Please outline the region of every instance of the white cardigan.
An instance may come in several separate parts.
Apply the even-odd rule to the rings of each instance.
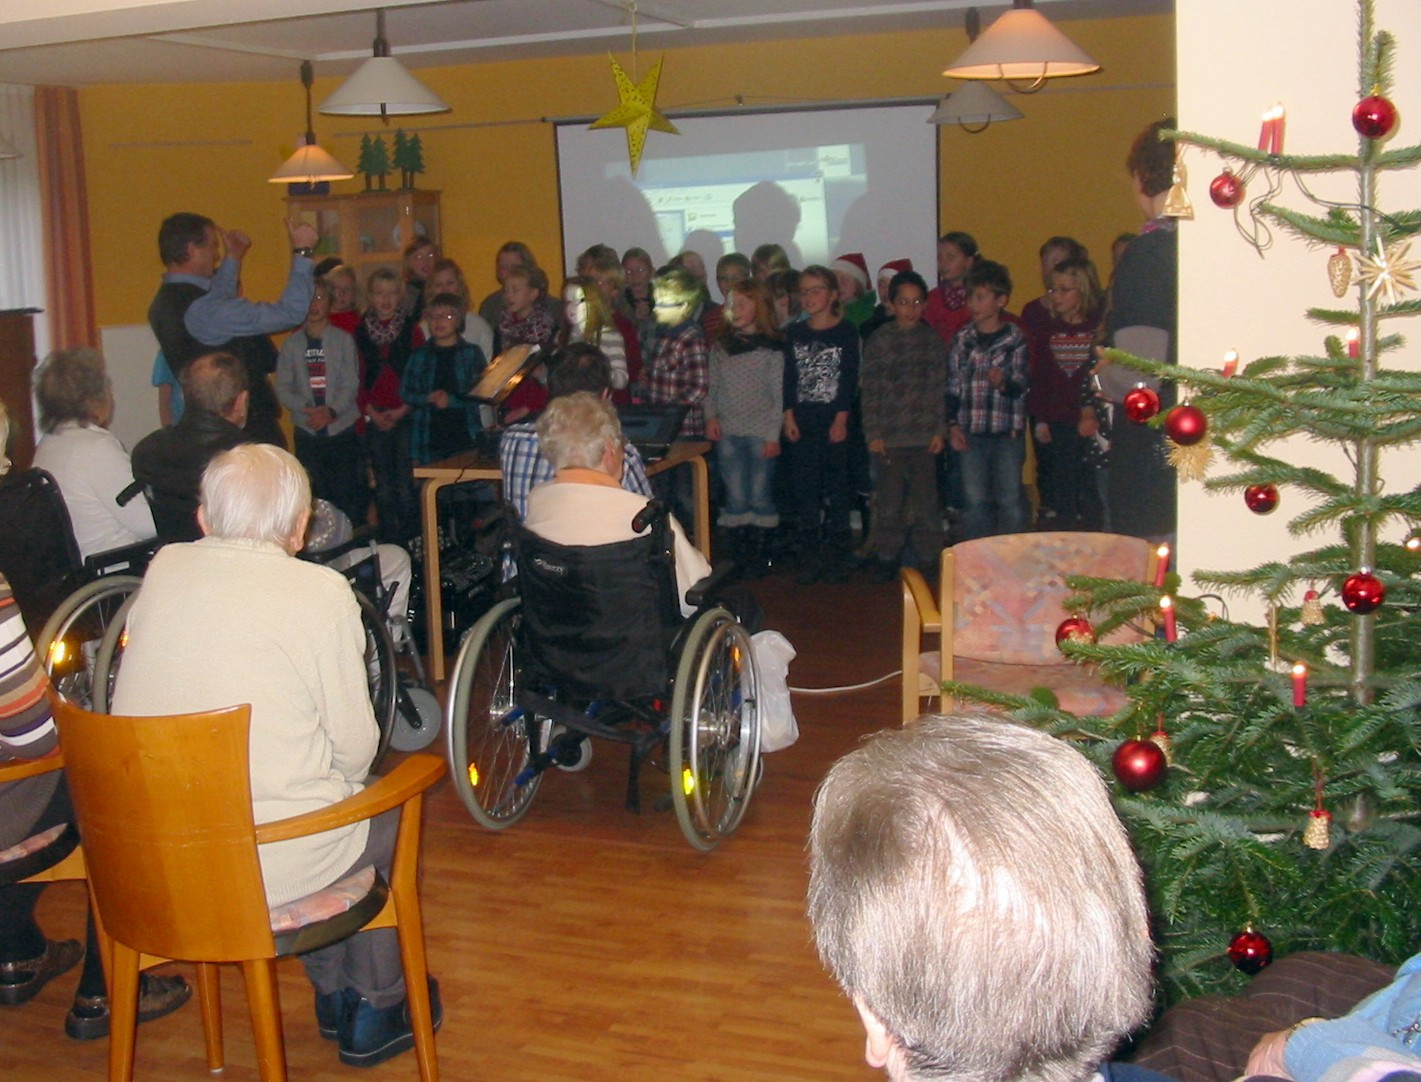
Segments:
[[[367,688],[363,630],[351,587],[337,571],[295,559],[268,543],[208,537],[196,542],[165,546],[153,560],[128,620],[129,637],[114,699],[114,713],[147,715],[191,712],[251,703],[250,751],[254,818],[259,824],[331,805],[360,790],[376,751],[378,736]],[[367,822],[317,835],[262,846],[260,856],[269,904],[282,904],[315,891],[340,878],[366,845]]]

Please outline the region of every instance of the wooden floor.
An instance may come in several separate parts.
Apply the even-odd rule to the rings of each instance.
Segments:
[[[703,856],[684,843],[671,813],[634,815],[624,810],[625,749],[601,743],[588,771],[548,776],[527,819],[500,835],[476,827],[445,781],[432,798],[425,844],[424,901],[431,970],[440,979],[446,1016],[437,1044],[444,1079],[531,1082],[802,1080],[864,1080],[879,1077],[862,1063],[863,1036],[852,1009],[817,963],[804,914],[805,840],[811,794],[828,766],[867,733],[897,723],[897,685],[893,681],[867,691],[793,699],[802,735],[798,745],[768,756],[763,784],[740,832],[717,851]],[[857,584],[799,588],[781,574],[756,585],[769,625],[784,631],[800,653],[790,670],[792,685],[858,684],[897,667],[898,586]],[[76,974],[56,978],[31,1004],[0,1011],[0,1078],[17,1081],[104,1078],[106,1042],[75,1043],[61,1033]],[[291,1079],[416,1079],[416,1066],[409,1054],[363,1073],[343,1067],[315,1030],[310,989],[298,962],[281,966],[281,996]],[[191,1006],[139,1029],[137,1078],[179,1080],[207,1078],[198,1013]],[[223,985],[228,1080],[257,1078],[240,975],[228,972]],[[51,937],[82,937],[82,891],[74,884],[50,887],[39,912]],[[645,772],[648,792],[661,776]]]

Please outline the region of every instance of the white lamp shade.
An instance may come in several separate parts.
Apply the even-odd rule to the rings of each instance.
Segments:
[[[977,81],[969,81],[941,101],[936,109],[928,119],[928,123],[939,124],[986,125],[990,123],[1020,119],[1024,116],[1017,108],[984,83]]]
[[[301,183],[312,184],[320,182],[350,179],[355,175],[318,145],[313,144],[300,147],[268,180],[272,183]]]
[[[1014,8],[1003,14],[942,73],[946,76],[960,79],[1031,80],[1085,74],[1099,70],[1100,65],[1059,31],[1043,15],[1031,8]]]
[[[368,60],[319,106],[320,113],[343,115],[410,115],[450,111],[450,106],[411,75],[393,56],[374,56]]]

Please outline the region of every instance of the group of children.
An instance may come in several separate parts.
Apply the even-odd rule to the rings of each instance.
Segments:
[[[1020,480],[1029,432],[1037,448],[1044,514],[1070,529],[1104,525],[1095,467],[1108,438],[1108,411],[1091,396],[1088,380],[1102,297],[1098,277],[1083,248],[1068,238],[1053,238],[1041,249],[1045,293],[1028,304],[1019,320],[1006,311],[1013,284],[1005,266],[983,259],[970,235],[953,232],[939,239],[937,283],[930,285],[904,258],[886,263],[872,289],[865,260],[858,252],[796,271],[777,244],[725,255],[715,265],[716,302],[703,261],[689,250],[658,271],[645,251],[596,245],[582,253],[558,297],[526,245],[509,241],[495,257],[500,286],[474,312],[461,269],[424,240],[409,247],[403,274],[379,268],[364,282],[365,306],[359,309],[354,272],[344,265],[323,268],[304,326],[282,346],[275,385],[296,427],[296,450],[317,492],[358,522],[367,518],[372,476],[380,536],[405,543],[420,529],[412,468],[471,447],[482,431],[536,414],[547,403],[546,364],[539,364],[497,411],[469,396],[489,360],[513,344],[537,345],[545,358],[572,341],[597,346],[610,361],[614,399],[688,407],[679,436],[714,440],[720,530],[751,574],[766,572],[773,552],[794,551],[799,582],[843,581],[857,564],[850,526],[854,503],[873,490],[872,532],[857,553],[871,557],[874,578],[889,579],[903,560],[932,565],[945,542],[942,462],[952,461],[950,497],[962,508],[959,539],[1027,528],[1027,507]],[[662,494],[676,502],[686,496],[672,487]]]

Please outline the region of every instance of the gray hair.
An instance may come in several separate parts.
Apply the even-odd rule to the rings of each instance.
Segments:
[[[201,484],[201,504],[209,534],[220,538],[265,541],[286,548],[295,533],[303,511],[309,510],[312,499],[308,474],[294,456],[282,449],[266,444],[243,444],[215,456],[204,471]]]
[[[541,453],[556,469],[573,468],[598,469],[601,465],[603,455],[609,443],[621,444],[623,435],[615,409],[610,402],[588,391],[578,391],[552,400],[537,422],[537,431]]]
[[[821,958],[847,993],[862,1002],[884,1024],[902,1055],[906,1079],[952,1079],[958,1082],[1079,1082],[1150,1012],[1152,951],[1140,871],[1097,769],[1077,751],[1055,737],[993,716],[927,716],[902,729],[879,733],[835,764],[817,792],[811,829],[808,912]]]
[[[76,347],[52,351],[35,373],[35,394],[40,408],[41,426],[46,432],[52,431],[62,423],[69,421],[84,423],[96,422],[112,402],[112,393],[104,358],[100,352],[88,347]]]

